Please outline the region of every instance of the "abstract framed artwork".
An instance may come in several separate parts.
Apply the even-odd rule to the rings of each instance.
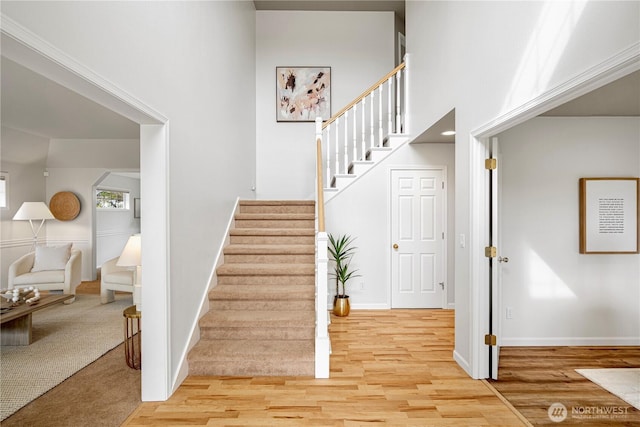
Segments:
[[[318,116],[325,120],[331,117],[331,67],[285,67],[276,67],[276,114],[277,122],[307,122],[314,121]]]
[[[640,194],[640,179],[633,177],[627,178],[622,177],[618,178],[579,178],[580,228],[579,241],[581,254],[611,254],[618,253],[635,254],[640,253],[640,230],[638,226],[638,219],[640,215],[640,208],[638,201]]]

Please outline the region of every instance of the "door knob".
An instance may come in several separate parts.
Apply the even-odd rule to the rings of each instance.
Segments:
[[[443,290],[444,290],[444,282],[439,282],[438,284],[440,285]]]
[[[399,247],[397,243],[396,243],[394,244],[393,245],[393,249],[396,249],[396,251]]]
[[[498,260],[500,262],[508,263],[509,262],[509,258],[507,257],[499,257]]]

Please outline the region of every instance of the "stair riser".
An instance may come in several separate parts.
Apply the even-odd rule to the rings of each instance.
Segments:
[[[315,335],[314,328],[265,328],[255,327],[241,328],[209,327],[201,327],[200,332],[201,336],[201,340],[233,339],[252,340],[252,339],[265,340],[281,340],[292,339],[296,340],[309,339],[313,339]]]
[[[242,254],[224,254],[224,262],[229,264],[236,263],[257,263],[261,264],[272,263],[289,263],[312,264],[315,262],[315,255],[293,254],[289,255],[285,254],[279,255],[272,255]]]
[[[284,229],[282,228],[292,229],[315,229],[315,220],[297,219],[278,220],[268,219],[263,220],[259,219],[235,219],[235,228],[277,228]]]
[[[209,300],[255,300],[257,301],[274,300],[314,299],[315,291],[315,286],[311,285],[295,285],[290,284],[276,285],[269,285],[263,283],[259,285],[223,285],[219,284],[209,292],[208,296]]]
[[[266,311],[270,310],[275,311],[279,311],[293,308],[296,310],[314,310],[315,306],[315,301],[312,299],[306,299],[302,300],[257,300],[213,300],[209,303],[212,310],[255,310]]]
[[[261,214],[265,213],[268,214],[315,214],[315,205],[290,205],[278,206],[256,205],[245,205],[241,204],[239,211],[240,213]]]
[[[239,376],[248,377],[271,376],[306,376],[313,377],[315,374],[315,369],[314,362],[310,361],[290,362],[284,363],[280,360],[271,361],[270,363],[263,361],[258,362],[254,361],[244,361],[241,365],[237,361],[224,363],[224,362],[213,363],[209,361],[195,361],[189,360],[189,375],[194,376]]]
[[[315,277],[311,275],[309,276],[218,276],[218,284],[221,285],[315,285]]]
[[[255,244],[259,245],[264,244],[278,245],[301,244],[315,245],[315,236],[238,236],[230,235],[230,244]]]

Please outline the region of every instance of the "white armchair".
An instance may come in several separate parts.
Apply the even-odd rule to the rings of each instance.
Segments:
[[[24,255],[10,265],[8,275],[8,287],[9,289],[33,286],[41,290],[62,290],[63,294],[69,294],[74,295],[74,298],[64,301],[65,304],[71,304],[75,299],[75,292],[77,287],[81,282],[82,254],[81,250],[71,250],[71,254],[63,269],[32,271],[35,260],[35,252],[31,252]]]
[[[112,302],[115,300],[114,291],[120,291],[134,293],[134,271],[130,268],[117,266],[116,263],[118,262],[119,256],[108,261],[104,262],[101,268],[101,303],[104,304]]]

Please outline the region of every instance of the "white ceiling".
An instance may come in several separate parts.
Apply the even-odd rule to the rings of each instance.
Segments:
[[[1,76],[0,90],[1,122],[3,126],[48,138],[73,139],[139,139],[139,125],[108,109],[2,56],[0,64]]]

